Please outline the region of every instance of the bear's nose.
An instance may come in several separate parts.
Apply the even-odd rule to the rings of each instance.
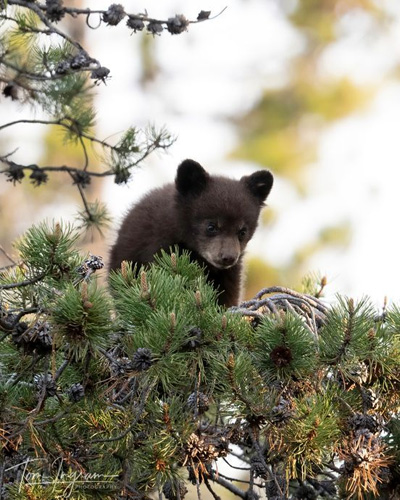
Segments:
[[[223,265],[228,267],[233,265],[235,264],[237,259],[236,256],[227,254],[221,256],[221,260],[223,264]]]

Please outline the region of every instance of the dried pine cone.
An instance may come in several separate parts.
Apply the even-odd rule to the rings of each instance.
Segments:
[[[31,181],[33,185],[38,186],[45,184],[48,180],[48,175],[42,170],[40,168],[36,167],[37,168],[34,168],[30,176]]]
[[[153,359],[152,350],[145,348],[138,348],[134,354],[131,362],[131,366],[133,370],[138,371],[145,371],[149,369],[153,363]]]
[[[112,375],[116,377],[124,376],[128,370],[129,371],[134,370],[132,361],[129,358],[125,357],[121,357],[123,358],[118,358],[111,362],[110,367]]]
[[[67,394],[68,392],[68,397],[70,401],[75,403],[80,401],[84,396],[84,387],[79,383],[75,383],[68,389]]]
[[[276,346],[271,352],[269,357],[273,363],[277,368],[281,368],[289,365],[293,359],[293,355],[291,349],[286,346]]]
[[[57,387],[56,383],[52,377],[50,373],[48,373],[46,378],[44,374],[36,374],[34,377],[34,384],[39,394],[42,392],[44,385],[45,385],[46,396],[51,397],[55,396],[57,391]]]
[[[358,413],[353,414],[348,420],[349,426],[354,430],[367,429],[373,433],[378,432],[379,426],[374,417],[370,415],[366,414]]]
[[[367,389],[363,387],[361,389],[361,393],[363,405],[364,410],[376,409],[379,404],[379,398],[377,394],[374,390],[369,388]]]
[[[7,181],[12,182],[15,186],[16,182],[21,182],[25,175],[22,167],[10,161],[8,170],[4,172],[8,178],[7,177]]]
[[[276,424],[281,424],[285,423],[289,419],[290,419],[293,413],[293,409],[291,403],[287,400],[281,397],[278,405],[274,406],[271,411],[270,418],[269,416],[270,421]]]
[[[179,499],[179,498],[183,500],[185,496],[188,491],[183,481],[175,480],[177,481],[168,481],[164,484],[163,489],[163,493],[167,500],[175,500]],[[179,496],[178,493],[178,489],[179,491]]]
[[[194,350],[200,347],[202,343],[202,339],[203,333],[201,329],[197,327],[193,327],[189,330],[188,335],[188,339],[183,345],[184,348],[189,350]]]
[[[17,346],[21,347],[25,353],[37,352],[41,354],[45,354],[51,352],[52,348],[52,342],[51,329],[49,323],[45,322],[38,322],[28,329],[28,325],[24,322],[20,322],[16,326],[12,334],[13,341]]]
[[[209,397],[205,394],[201,392],[192,392],[188,397],[187,402],[187,406],[194,412],[197,407],[197,411],[200,415],[208,411],[209,407]]]
[[[124,9],[124,7],[120,4],[111,4],[106,13],[104,13],[102,18],[105,23],[112,26],[116,26],[125,16],[126,15]]]
[[[88,258],[77,268],[77,272],[83,277],[87,278],[91,274],[97,270],[101,269],[104,267],[104,263],[101,256],[98,256],[90,254]]]
[[[167,27],[168,31],[172,34],[179,34],[187,30],[188,24],[189,26],[189,21],[182,15],[176,15],[175,17],[171,18],[168,19],[167,23]]]
[[[255,455],[251,457],[250,462],[251,469],[252,469],[256,477],[261,477],[265,479],[267,478],[268,471],[266,465],[263,463],[258,455]]]
[[[142,19],[136,17],[130,16],[129,17],[126,24],[129,28],[133,29],[136,34],[136,31],[141,31],[144,29],[145,25]]]
[[[82,188],[86,188],[91,182],[91,177],[87,172],[83,171],[77,171],[71,174],[73,180],[73,184],[81,186]]]
[[[18,87],[12,82],[10,82],[4,87],[2,92],[5,97],[10,97],[12,101],[17,100],[18,100]]]
[[[95,79],[97,83],[100,80],[104,82],[105,82],[110,72],[109,68],[103,67],[102,66],[95,69],[91,72],[91,79]]]
[[[154,35],[160,35],[164,28],[160,22],[152,21],[148,23],[147,27],[147,31],[153,34]]]
[[[65,10],[63,7],[63,0],[46,0],[46,11],[47,17],[50,21],[54,22],[58,22],[59,21],[63,18],[65,14]]]
[[[186,460],[184,461],[205,463],[214,461],[219,457],[219,453],[215,446],[196,434],[192,433],[189,438],[185,446],[186,450]]]
[[[114,180],[115,184],[119,185],[122,184],[126,184],[129,180],[131,176],[130,172],[128,168],[123,168],[119,166],[119,167],[115,169],[114,174]]]

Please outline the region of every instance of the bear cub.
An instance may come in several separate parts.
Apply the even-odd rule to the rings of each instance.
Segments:
[[[219,304],[229,307],[239,303],[241,288],[242,258],[247,244],[253,235],[256,228],[260,211],[273,185],[273,176],[269,171],[261,170],[237,180],[208,174],[200,164],[188,158],[179,165],[174,183],[151,191],[140,200],[129,212],[123,221],[110,255],[110,269],[118,269],[124,260],[131,261],[139,266],[151,262],[160,249],[168,250],[175,245],[190,251],[193,258],[206,268],[208,279],[219,292]]]

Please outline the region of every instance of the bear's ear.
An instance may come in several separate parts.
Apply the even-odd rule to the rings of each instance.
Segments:
[[[193,160],[186,159],[178,167],[175,183],[177,190],[181,195],[185,196],[190,194],[193,195],[198,195],[204,190],[208,182],[210,176],[209,175],[200,164]]]
[[[244,182],[251,193],[259,202],[262,206],[271,190],[273,183],[273,175],[267,170],[262,170],[254,173],[249,176],[242,177],[241,182]]]

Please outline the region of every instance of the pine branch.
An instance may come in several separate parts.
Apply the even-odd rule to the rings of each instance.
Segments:
[[[154,151],[167,149],[175,141],[164,131],[157,133],[151,131],[142,143],[137,142],[136,134],[125,135],[122,142],[113,145],[96,137],[88,130],[94,125],[92,112],[83,99],[97,83],[108,79],[109,70],[88,54],[79,42],[73,39],[58,22],[67,14],[75,18],[80,15],[89,16],[94,13],[101,15],[101,23],[111,26],[118,24],[124,17],[128,17],[128,28],[141,31],[146,25],[150,34],[159,34],[164,26],[173,34],[184,32],[190,22],[183,15],[159,21],[144,14],[126,14],[122,7],[114,4],[107,10],[76,9],[63,7],[61,3],[56,1],[44,4],[22,0],[9,0],[0,11],[0,19],[16,26],[15,35],[28,37],[34,48],[31,57],[9,41],[9,31],[7,25],[2,37],[5,43],[0,55],[0,67],[3,71],[0,80],[4,83],[3,94],[16,101],[23,97],[18,94],[23,90],[27,102],[41,106],[46,113],[50,115],[49,119],[22,119],[0,125],[0,131],[22,123],[52,125],[63,128],[68,134],[68,138],[78,142],[82,152],[82,168],[68,165],[40,166],[35,164],[25,165],[10,160],[12,153],[1,156],[0,160],[7,168],[1,171],[15,184],[22,181],[25,171],[31,172],[30,178],[35,187],[44,184],[48,181],[48,173],[67,172],[79,191],[84,209],[83,223],[100,230],[101,224],[107,221],[107,217],[99,218],[100,214],[95,205],[89,203],[83,190],[93,178],[114,176],[116,183],[126,183],[129,179],[131,170],[139,165]],[[109,167],[101,172],[91,169],[90,160],[84,139],[107,150],[103,163]],[[58,47],[53,44],[48,48],[41,47],[39,36],[52,34],[64,44]],[[8,13],[18,8],[20,14],[13,16]],[[96,82],[90,86],[86,83],[89,77]],[[206,20],[209,16],[204,16],[199,20]]]
[[[211,12],[201,11],[196,20],[189,21],[183,16],[177,16],[164,20],[148,16],[147,12],[142,14],[130,14],[125,12],[122,5],[113,4],[108,10],[99,10],[88,8],[84,9],[69,7],[60,7],[59,12],[60,17],[67,14],[75,18],[80,15],[86,16],[86,23],[90,28],[89,19],[91,15],[97,14],[101,17],[101,21],[110,26],[114,26],[120,23],[126,17],[128,17],[127,26],[136,31],[141,31],[145,27],[144,23],[147,23],[147,32],[154,34],[159,34],[163,30],[154,29],[154,26],[163,26],[172,34],[179,34],[184,32],[189,24],[196,24],[219,17],[225,11],[227,7],[223,8],[220,12],[213,16],[210,16]],[[68,37],[63,32],[54,29],[54,25],[47,20],[48,10],[43,4],[38,4],[37,8],[32,8],[31,2],[22,0],[8,0],[8,5],[16,5],[30,9],[35,12],[45,25],[51,30],[59,35],[64,37],[71,43]],[[99,28],[100,24],[95,28]]]
[[[90,440],[90,444],[101,443],[107,443],[112,442],[119,441],[126,437],[135,427],[139,420],[142,416],[145,410],[145,406],[148,398],[150,394],[157,382],[157,380],[153,381],[143,393],[141,399],[141,401],[138,407],[135,411],[136,415],[132,422],[127,428],[127,429],[118,435],[114,437],[110,438],[98,439],[94,439]]]
[[[11,263],[10,267],[16,266],[17,264],[14,260],[5,250],[1,244],[0,246],[0,253],[2,253]],[[0,268],[0,270],[2,269],[4,268]]]
[[[217,500],[221,500],[221,497],[215,493],[211,486],[207,477],[205,477],[204,481],[207,488],[211,494],[214,499]]]
[[[76,133],[77,131],[75,120],[70,117],[66,116],[57,120],[25,119],[16,120],[2,125],[0,125],[0,130],[16,125],[21,124],[31,124],[35,125],[39,124],[48,125],[53,125],[60,126],[72,132]],[[107,142],[99,139],[91,135],[85,133],[79,130],[79,138],[85,138],[106,148],[115,149],[115,146],[113,146]],[[72,123],[70,124],[66,123],[69,121]],[[95,173],[91,174],[95,176]]]
[[[247,497],[247,493],[236,486],[230,481],[223,478],[222,475],[218,474],[219,475],[214,476],[213,480],[225,488],[230,492],[236,496],[237,496],[245,500]]]
[[[348,318],[345,319],[343,340],[338,352],[336,359],[332,362],[336,363],[340,360],[345,353],[347,348],[350,343],[352,339],[354,327],[354,315],[355,317],[354,303],[353,299],[349,299],[347,306]]]
[[[47,12],[44,6],[40,6],[33,2],[21,0],[7,0],[8,5],[13,5],[23,7],[28,9],[35,13],[43,23],[44,25],[48,27],[50,33],[57,35],[65,40],[73,46],[79,51],[83,50],[82,46],[77,41],[73,39],[64,32],[59,29],[52,23],[49,20],[42,10],[44,10]]]
[[[0,290],[9,290],[28,286],[32,285],[43,280],[45,277],[47,273],[42,273],[34,277],[20,282],[4,284],[0,284]]]

